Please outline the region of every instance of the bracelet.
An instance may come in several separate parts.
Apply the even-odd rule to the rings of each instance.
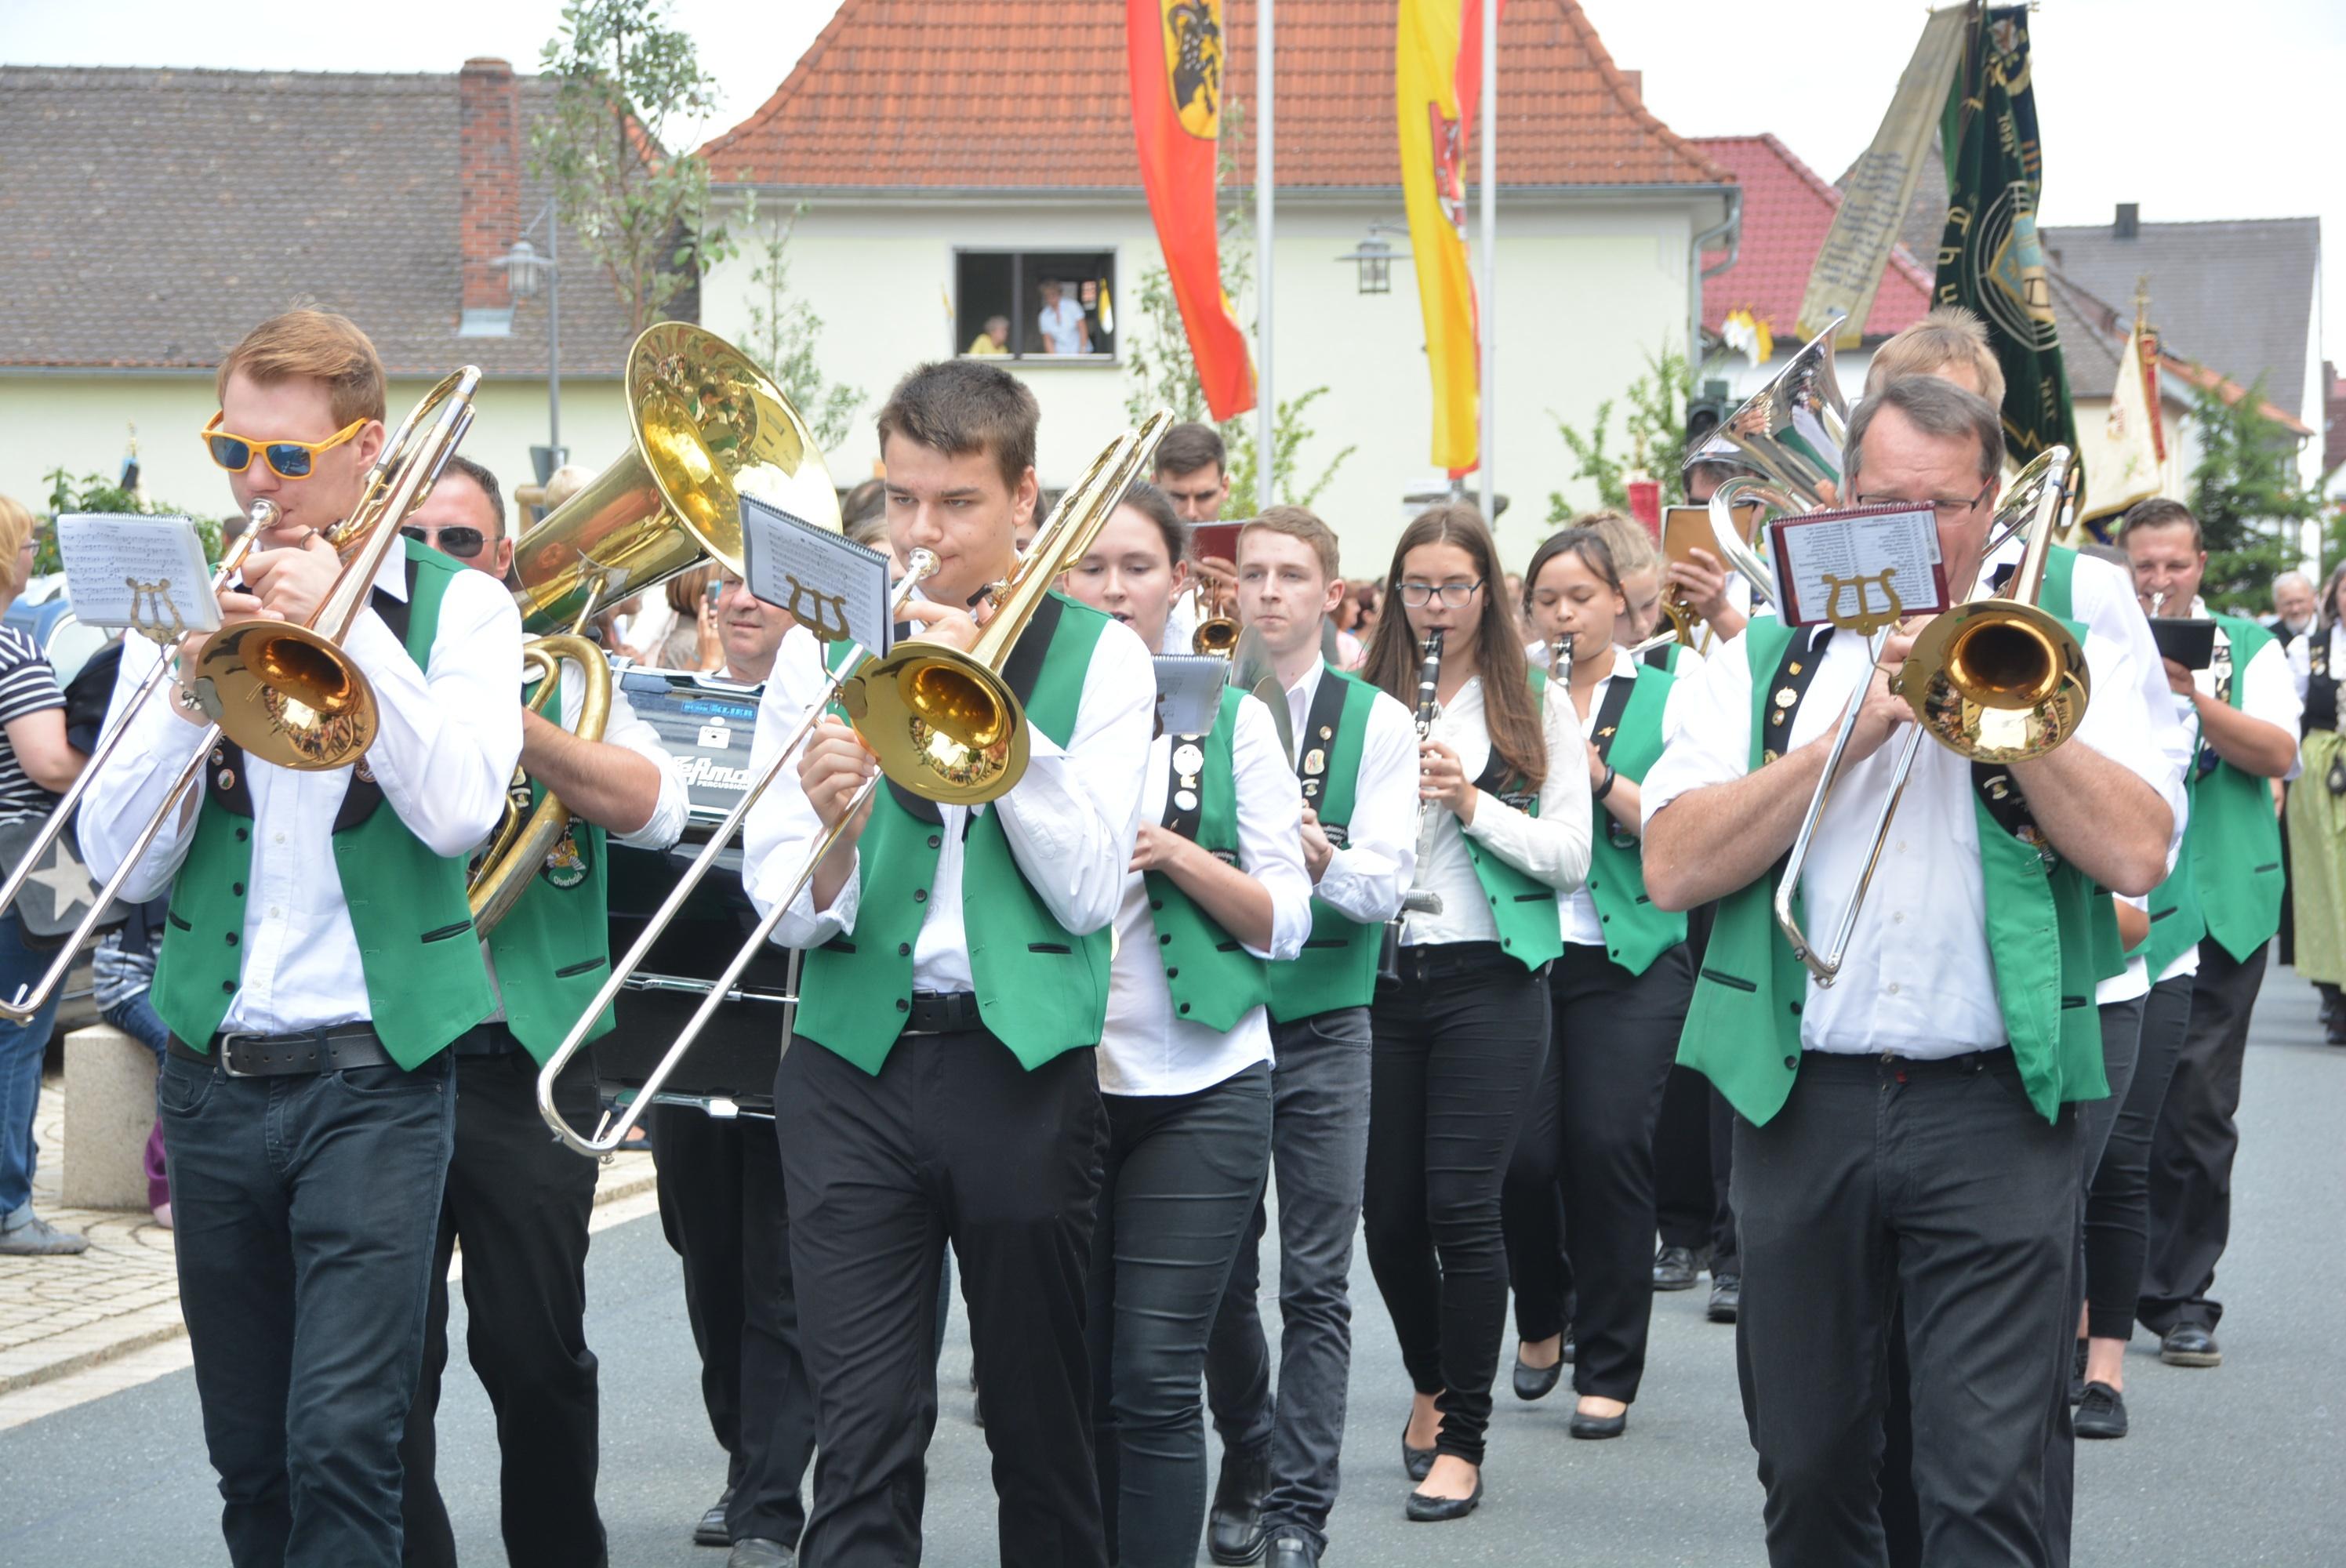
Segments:
[[[1617,780],[1616,769],[1608,764],[1602,780],[1591,792],[1591,803],[1601,802],[1606,798]]]

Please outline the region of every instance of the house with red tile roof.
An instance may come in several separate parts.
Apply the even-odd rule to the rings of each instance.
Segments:
[[[1141,293],[1160,256],[1140,186],[1127,93],[1124,5],[1109,0],[848,0],[762,107],[706,147],[719,189],[754,188],[764,214],[794,212],[789,281],[826,320],[818,352],[826,372],[865,392],[868,412],[914,362],[965,351],[1000,316],[1018,372],[1042,399],[1041,469],[1046,484],[1066,484],[1126,424]],[[1511,0],[1499,37],[1495,349],[1498,487],[1522,503],[1564,484],[1571,463],[1556,433],[1556,418],[1583,423],[1664,348],[1683,349],[1700,317],[1705,252],[1732,244],[1739,193],[1732,171],[1656,118],[1574,0]],[[1430,395],[1402,199],[1393,104],[1394,14],[1390,0],[1284,0],[1277,15],[1275,367],[1281,399],[1325,386],[1307,418],[1319,433],[1302,455],[1307,474],[1343,445],[1358,447],[1317,504],[1353,544],[1352,570],[1372,576],[1404,518],[1402,496],[1439,480],[1430,463]],[[1226,14],[1225,213],[1252,213],[1253,8],[1232,6]],[[740,331],[760,300],[748,256],[719,265],[702,280],[702,321],[719,332]],[[1049,355],[1036,320],[1045,282],[1081,302],[1093,353]],[[831,459],[843,483],[864,475],[878,455],[867,417]],[[1524,504],[1502,536],[1527,551],[1540,509]],[[1251,271],[1236,292],[1240,321],[1253,327]],[[1382,275],[1360,257],[1391,246]]]

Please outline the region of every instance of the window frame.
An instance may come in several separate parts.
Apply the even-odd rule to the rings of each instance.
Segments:
[[[1026,331],[1021,303],[1026,286],[1026,265],[1032,258],[1044,255],[1096,254],[1107,257],[1111,289],[1123,287],[1121,244],[1109,243],[1095,246],[1076,245],[1051,248],[1008,245],[954,245],[951,248],[954,310],[949,351],[953,358],[998,359],[1009,363],[1121,369],[1123,362],[1121,328],[1111,333],[1117,346],[1109,351],[1070,355],[1048,353],[1022,348]],[[968,257],[1008,257],[1011,264],[1011,350],[1002,355],[969,355],[966,346],[983,327],[983,319],[963,330],[963,260]]]

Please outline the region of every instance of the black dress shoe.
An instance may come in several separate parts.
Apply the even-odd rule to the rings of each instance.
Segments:
[[[726,1563],[726,1568],[792,1568],[795,1555],[793,1549],[776,1540],[751,1537],[734,1543]]]
[[[1282,1529],[1270,1537],[1265,1568],[1319,1568],[1320,1554],[1308,1537],[1297,1530]]]
[[[1266,1537],[1260,1511],[1270,1481],[1268,1447],[1249,1451],[1226,1447],[1209,1519],[1208,1545],[1210,1559],[1219,1565],[1253,1564],[1265,1552]]]
[[[1420,1522],[1446,1522],[1464,1518],[1477,1507],[1484,1491],[1479,1474],[1473,1492],[1465,1498],[1446,1498],[1435,1497],[1413,1491],[1406,1499],[1405,1514],[1408,1520]]]
[[[1546,1368],[1535,1368],[1525,1363],[1519,1355],[1513,1368],[1512,1383],[1515,1395],[1521,1400],[1531,1401],[1544,1398],[1556,1387],[1561,1379],[1565,1365],[1562,1361]]]
[[[1611,1416],[1597,1416],[1576,1410],[1570,1420],[1569,1431],[1572,1438],[1586,1440],[1603,1440],[1617,1438],[1626,1432],[1627,1412]]]
[[[1402,1443],[1405,1471],[1412,1481],[1422,1481],[1430,1471],[1437,1451],[1435,1447],[1415,1448],[1407,1443],[1408,1423],[1406,1420]]]
[[[692,1540],[697,1546],[727,1546],[732,1543],[728,1520],[728,1512],[734,1489],[729,1486],[716,1502],[700,1517],[693,1530]]]
[[[2211,1332],[2205,1327],[2188,1323],[2175,1325],[2162,1338],[2159,1354],[2163,1362],[2172,1366],[2189,1368],[2214,1368],[2221,1365],[2221,1352]]]
[[[2127,1435],[2129,1424],[2122,1392],[2097,1380],[2087,1384],[2082,1401],[2073,1419],[2073,1431],[2079,1439],[2122,1439]]]
[[[1662,1291],[1675,1291],[1691,1288],[1697,1281],[1703,1260],[1695,1249],[1684,1247],[1664,1246],[1659,1248],[1653,1265],[1652,1277],[1654,1288]]]
[[[1739,1312],[1740,1276],[1735,1273],[1715,1274],[1707,1308],[1707,1319],[1712,1323],[1731,1324],[1737,1320]]]

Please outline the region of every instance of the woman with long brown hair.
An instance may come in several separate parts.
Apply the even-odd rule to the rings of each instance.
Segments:
[[[1416,887],[1439,896],[1441,908],[1404,916],[1395,978],[1381,981],[1373,1004],[1371,1119],[1364,1209],[1370,1262],[1396,1330],[1416,1396],[1403,1436],[1404,1467],[1419,1483],[1406,1508],[1415,1521],[1456,1520],[1475,1507],[1508,1288],[1500,1213],[1501,1184],[1547,1046],[1548,1010],[1543,971],[1563,951],[1559,895],[1581,885],[1590,860],[1590,795],[1582,728],[1567,696],[1528,667],[1507,606],[1492,536],[1473,507],[1452,504],[1422,514],[1402,534],[1388,577],[1392,602],[1375,629],[1362,676],[1416,708],[1426,635],[1443,633],[1435,718],[1421,749],[1422,830]]]

